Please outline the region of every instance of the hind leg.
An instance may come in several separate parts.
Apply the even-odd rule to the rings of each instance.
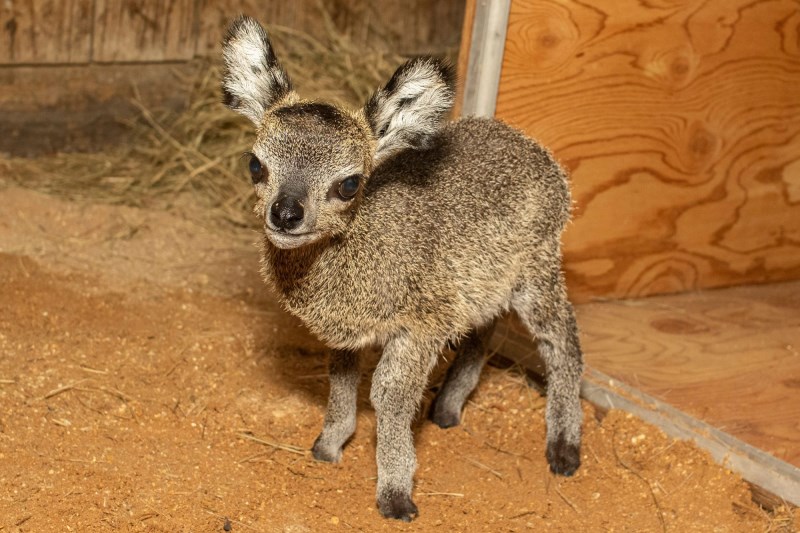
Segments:
[[[459,424],[463,407],[467,399],[477,385],[481,372],[486,360],[488,342],[494,329],[494,322],[492,325],[471,331],[458,345],[456,355],[453,362],[447,372],[445,380],[430,409],[428,417],[441,428],[449,428]]]
[[[581,375],[583,370],[582,355],[573,308],[567,299],[563,276],[556,268],[552,274],[523,280],[512,298],[512,306],[532,335],[537,339],[540,353],[545,363],[547,376],[547,402],[546,406],[547,446],[546,457],[553,473],[570,476],[580,467],[580,448],[582,413],[579,396]],[[538,273],[547,271],[533,270]]]

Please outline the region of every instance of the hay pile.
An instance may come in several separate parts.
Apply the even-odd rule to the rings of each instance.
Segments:
[[[13,182],[65,198],[176,210],[187,214],[200,213],[207,220],[242,226],[254,225],[256,221],[251,213],[252,191],[241,156],[252,144],[252,124],[221,105],[219,87],[221,70],[218,61],[203,61],[197,70],[200,74],[184,81],[191,89],[190,105],[183,113],[158,112],[146,108],[135,95],[133,102],[141,115],[129,124],[132,138],[117,149],[95,154],[62,154],[36,159],[13,159],[0,162]],[[388,78],[402,59],[385,49],[365,51],[337,33],[328,14],[322,13],[326,32],[319,39],[291,28],[270,26],[273,43],[283,64],[301,95],[306,97],[339,102],[353,107],[362,105],[373,91]]]

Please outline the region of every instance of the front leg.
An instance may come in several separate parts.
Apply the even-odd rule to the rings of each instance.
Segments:
[[[355,352],[342,350],[336,350],[330,354],[329,367],[329,375],[330,385],[329,400],[321,434],[317,438],[312,449],[312,453],[315,459],[328,462],[338,462],[341,458],[343,446],[355,431],[357,406],[357,391],[360,378],[359,355]]]
[[[384,348],[384,352],[373,376],[370,398],[375,409],[377,421],[377,465],[378,469],[377,504],[381,513],[385,517],[410,521],[418,515],[418,510],[411,498],[416,461],[416,457],[411,426],[422,397],[429,373],[436,360],[438,350],[436,344],[415,341],[406,336],[391,339]]]

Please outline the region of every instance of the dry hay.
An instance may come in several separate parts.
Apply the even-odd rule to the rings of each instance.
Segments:
[[[198,74],[182,81],[191,88],[190,104],[182,113],[158,112],[144,107],[135,88],[133,102],[141,116],[129,123],[132,138],[123,146],[100,153],[78,154],[59,154],[37,159],[16,158],[0,161],[12,182],[69,199],[171,209],[186,213],[202,213],[203,219],[250,227],[256,222],[250,211],[252,204],[251,189],[240,155],[252,145],[252,125],[220,104],[219,82],[221,71],[218,61],[204,61],[198,65]],[[269,26],[278,55],[302,96],[337,102],[354,107],[362,105],[373,91],[390,76],[402,58],[388,51],[389,47],[367,51],[358,48],[347,38],[337,33],[329,15],[323,11],[324,34],[319,39],[289,27]]]

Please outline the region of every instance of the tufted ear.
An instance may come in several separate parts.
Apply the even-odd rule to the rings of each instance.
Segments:
[[[432,138],[439,130],[454,102],[455,70],[448,62],[431,57],[420,57],[409,61],[400,66],[385,86],[374,93],[364,108],[364,113],[377,141],[375,159],[377,163],[393,154],[408,148],[421,149],[428,147]]]
[[[222,45],[224,65],[222,86],[223,102],[231,109],[245,116],[258,125],[266,111],[291,93],[292,87],[288,76],[278,62],[266,31],[257,21],[249,17],[241,15],[231,23]]]

